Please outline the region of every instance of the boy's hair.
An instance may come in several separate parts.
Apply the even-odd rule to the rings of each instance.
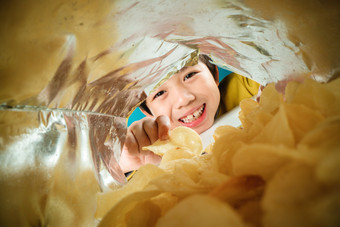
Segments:
[[[218,83],[218,76],[217,69],[216,65],[215,65],[211,63],[212,61],[210,57],[206,55],[201,54],[200,56],[199,54],[199,61],[200,61],[206,65],[213,76]],[[146,104],[146,103],[145,99],[140,105],[139,107],[141,108],[148,113],[152,115],[151,111],[150,110]]]

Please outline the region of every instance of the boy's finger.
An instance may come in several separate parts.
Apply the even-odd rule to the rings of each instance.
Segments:
[[[134,130],[132,130],[132,132],[134,135],[138,144],[139,150],[139,152],[143,150],[141,149],[145,146],[147,146],[151,145],[151,142],[149,138],[144,130],[143,126],[141,123],[139,126],[138,124],[138,129]]]
[[[144,122],[143,127],[145,132],[149,138],[151,144],[158,140],[158,126],[156,122],[152,119],[149,120]]]
[[[138,143],[136,140],[135,136],[133,134],[129,129],[126,134],[125,142],[124,145],[126,148],[127,153],[128,151],[128,155],[137,155],[139,154],[139,150]]]
[[[156,117],[156,121],[158,126],[158,136],[161,140],[165,140],[169,138],[170,122],[169,118],[167,116],[163,115]]]

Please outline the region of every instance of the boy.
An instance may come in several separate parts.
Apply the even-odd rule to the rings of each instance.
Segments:
[[[137,169],[142,165],[149,163],[156,164],[160,163],[161,157],[149,151],[142,150],[142,147],[150,145],[159,139],[164,140],[168,139],[169,130],[179,126],[185,126],[191,128],[200,134],[212,126],[216,117],[223,114],[238,105],[241,100],[256,95],[259,89],[259,84],[249,79],[236,74],[229,74],[219,86],[218,72],[217,67],[211,63],[211,59],[205,55],[200,55],[198,64],[183,68],[164,83],[146,98],[145,102],[141,104],[141,110],[147,117],[132,123],[128,129],[119,164],[124,173]]]

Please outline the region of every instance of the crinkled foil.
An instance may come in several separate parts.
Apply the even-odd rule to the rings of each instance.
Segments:
[[[124,183],[125,180],[117,163],[116,157],[112,155],[112,150],[119,150],[119,146],[125,131],[125,119],[107,115],[70,111],[48,110],[24,108],[22,109],[0,110],[1,122],[1,151],[0,156],[1,164],[0,189],[2,205],[0,217],[2,224],[24,226],[81,226],[95,224],[93,217],[96,202],[95,193],[100,190],[100,185],[110,187]]]
[[[125,183],[124,175],[117,164],[126,131],[126,118],[154,87],[159,85],[185,65],[194,64],[199,53],[208,54],[216,64],[265,84],[298,75],[307,75],[324,82],[338,73],[340,68],[339,54],[339,9],[337,1],[268,1],[208,0],[184,1],[180,0],[168,1],[127,1],[123,0],[109,1],[62,0],[50,1],[25,0],[4,1],[0,10],[0,106],[0,189],[1,193],[0,226],[27,225],[72,226],[97,225],[94,217],[96,192],[114,189]]]

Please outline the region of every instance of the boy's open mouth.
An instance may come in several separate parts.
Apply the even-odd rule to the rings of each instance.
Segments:
[[[192,114],[190,115],[186,115],[188,116],[179,119],[181,122],[186,123],[190,123],[196,120],[201,116],[202,116],[202,112],[203,113],[205,108],[205,104],[204,104]]]

